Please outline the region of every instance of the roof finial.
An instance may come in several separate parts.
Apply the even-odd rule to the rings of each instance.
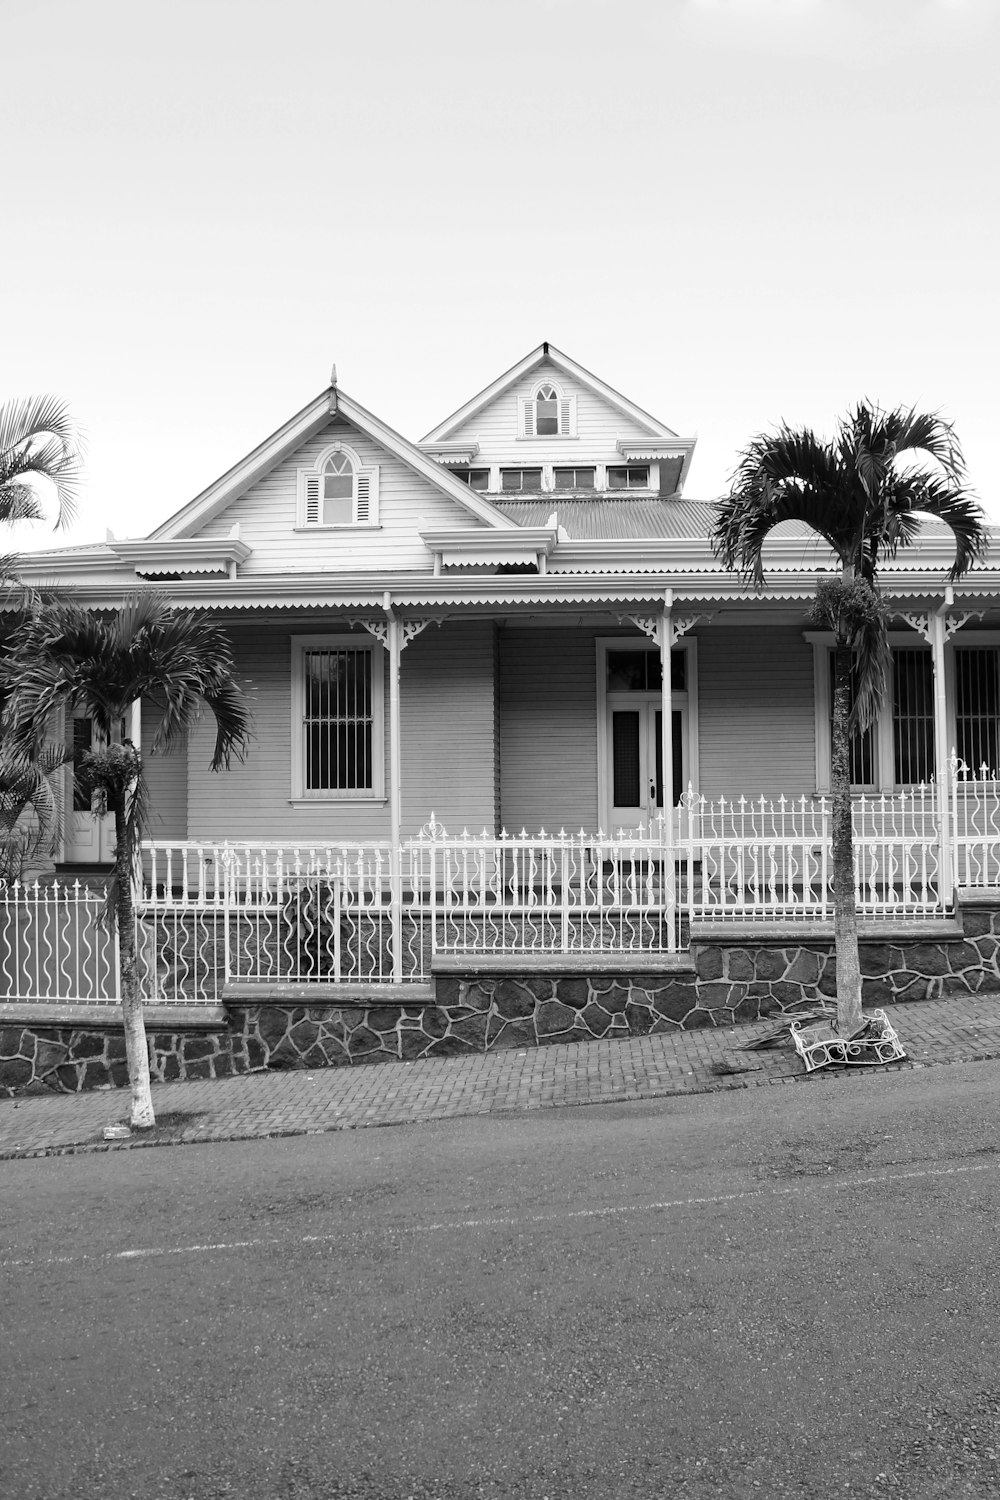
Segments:
[[[336,389],[337,385],[337,371],[335,363],[331,366],[330,385],[332,388]]]

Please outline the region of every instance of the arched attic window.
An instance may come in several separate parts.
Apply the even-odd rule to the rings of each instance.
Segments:
[[[376,525],[378,521],[378,466],[363,467],[356,453],[339,443],[321,455],[313,469],[300,471],[299,526],[321,528]]]
[[[535,388],[530,397],[522,399],[520,403],[521,422],[519,435],[523,437],[575,437],[575,397],[565,396],[552,381],[543,381]]]

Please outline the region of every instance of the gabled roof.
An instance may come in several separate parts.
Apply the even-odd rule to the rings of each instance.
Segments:
[[[150,534],[149,541],[174,540],[192,536],[334,417],[341,416],[420,475],[441,492],[490,528],[505,530],[517,525],[448,472],[334,385],[330,386],[238,463]]]
[[[549,364],[577,381],[623,414],[648,430],[651,438],[667,440],[672,448],[693,450],[695,439],[684,439],[549,343],[544,342],[425,436],[421,441],[421,447],[430,447],[446,441],[459,428],[498,397],[542,364]]]

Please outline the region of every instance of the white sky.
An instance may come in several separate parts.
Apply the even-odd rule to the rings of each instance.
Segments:
[[[89,434],[89,492],[72,532],[17,534],[23,549],[146,534],[324,388],[334,360],[343,389],[414,441],[541,341],[549,340],[682,434],[700,439],[685,492],[694,499],[719,495],[748,436],[782,418],[823,431],[858,397],[942,410],[955,424],[987,513],[1000,521],[1000,458],[997,447],[1000,0],[344,0],[0,0],[4,59],[0,114],[8,198],[0,254],[0,398],[52,390],[68,400]]]

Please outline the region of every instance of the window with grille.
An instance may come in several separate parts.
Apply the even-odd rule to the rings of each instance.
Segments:
[[[998,751],[998,727],[1000,723],[1000,654],[995,647],[955,648],[956,750],[959,759],[976,775],[984,765],[991,774],[1000,769],[1000,755]]]
[[[873,723],[866,731],[855,731],[850,738],[850,781],[853,786],[868,788],[876,786],[876,727]],[[835,654],[831,651],[829,657],[829,693],[831,746],[832,738],[833,705],[835,694]],[[853,672],[850,688],[849,707],[853,709],[856,697],[856,678]]]
[[[381,796],[382,789],[383,724],[382,649],[378,644],[344,636],[298,640],[294,646],[293,728],[295,743],[295,771],[292,795],[308,798]]]
[[[313,469],[301,471],[299,477],[298,525],[302,527],[332,528],[336,527],[376,525],[378,520],[378,466],[364,467],[356,453],[339,443],[321,457]]]
[[[930,781],[934,775],[935,765],[934,744],[933,666],[930,652],[923,650],[893,650],[892,701],[894,767],[894,781],[897,786],[913,785]]]
[[[486,468],[456,467],[452,471],[455,477],[468,484],[471,489],[485,492],[489,490],[490,469]]]

